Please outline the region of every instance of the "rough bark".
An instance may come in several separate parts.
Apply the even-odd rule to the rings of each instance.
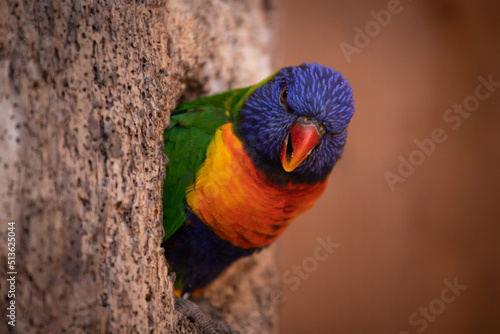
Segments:
[[[172,284],[160,246],[163,234],[161,200],[166,158],[162,152],[162,135],[168,124],[169,114],[179,101],[256,82],[270,73],[269,39],[270,9],[267,1],[192,1],[96,2],[83,0],[64,4],[57,1],[0,1],[0,261],[3,274],[7,256],[6,241],[8,220],[16,222],[16,327],[8,326],[4,316],[0,324],[0,332],[37,333],[135,333],[200,332],[198,325],[175,311]],[[206,295],[235,330],[246,332],[268,332],[275,329],[276,313],[262,312],[262,305],[277,282],[271,255],[262,254],[239,264],[212,286]],[[3,277],[0,283],[0,308],[5,311],[8,285]],[[247,318],[250,312],[261,314],[258,322]]]

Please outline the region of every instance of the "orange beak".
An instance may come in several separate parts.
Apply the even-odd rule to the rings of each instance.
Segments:
[[[308,123],[304,124],[300,123],[295,123],[290,129],[289,135],[284,140],[281,150],[281,160],[283,168],[286,172],[290,172],[297,168],[310,154],[313,149],[318,145],[322,137],[316,125],[312,123]]]

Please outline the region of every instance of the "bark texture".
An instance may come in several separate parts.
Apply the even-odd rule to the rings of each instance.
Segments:
[[[202,332],[198,325],[175,310],[171,278],[167,277],[167,266],[159,246],[163,235],[161,202],[164,167],[168,159],[162,154],[164,129],[168,126],[169,114],[179,101],[254,83],[270,74],[270,10],[268,1],[147,1],[136,3],[81,0],[63,4],[58,1],[2,1],[0,5],[0,238],[0,262],[4,268],[7,258],[7,221],[16,222],[16,327],[8,326],[4,316],[0,324],[0,332],[37,333],[141,333]],[[209,289],[206,296],[235,330],[252,333],[272,332],[276,327],[276,312],[263,312],[263,304],[278,282],[271,255],[264,252],[237,265]],[[3,278],[0,283],[0,307],[5,311],[8,287]],[[252,312],[259,316],[248,319]]]

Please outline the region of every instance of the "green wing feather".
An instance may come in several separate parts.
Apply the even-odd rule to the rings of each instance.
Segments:
[[[253,91],[252,87],[247,87],[196,100],[179,106],[173,113],[171,117],[171,124],[164,134],[165,145],[164,152],[169,157],[169,162],[166,167],[166,178],[164,182],[163,205],[163,222],[165,230],[164,240],[171,236],[182,224],[186,219],[184,211],[186,203],[185,194],[186,188],[194,183],[196,173],[205,159],[208,146],[216,130],[226,123],[232,121],[241,105],[240,101],[244,100],[248,92]]]

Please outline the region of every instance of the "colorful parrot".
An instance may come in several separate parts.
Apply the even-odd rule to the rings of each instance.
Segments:
[[[346,140],[346,130],[354,112],[352,91],[348,82],[339,72],[325,66],[305,63],[299,66],[285,67],[256,85],[229,91],[183,104],[171,114],[171,123],[164,136],[165,144],[164,152],[169,158],[164,185],[163,204],[163,218],[165,233],[162,245],[170,270],[176,272],[175,293],[179,296],[199,290],[212,281],[233,262],[267,246],[279,236],[297,215],[311,208],[326,186],[327,178],[343,151]]]

